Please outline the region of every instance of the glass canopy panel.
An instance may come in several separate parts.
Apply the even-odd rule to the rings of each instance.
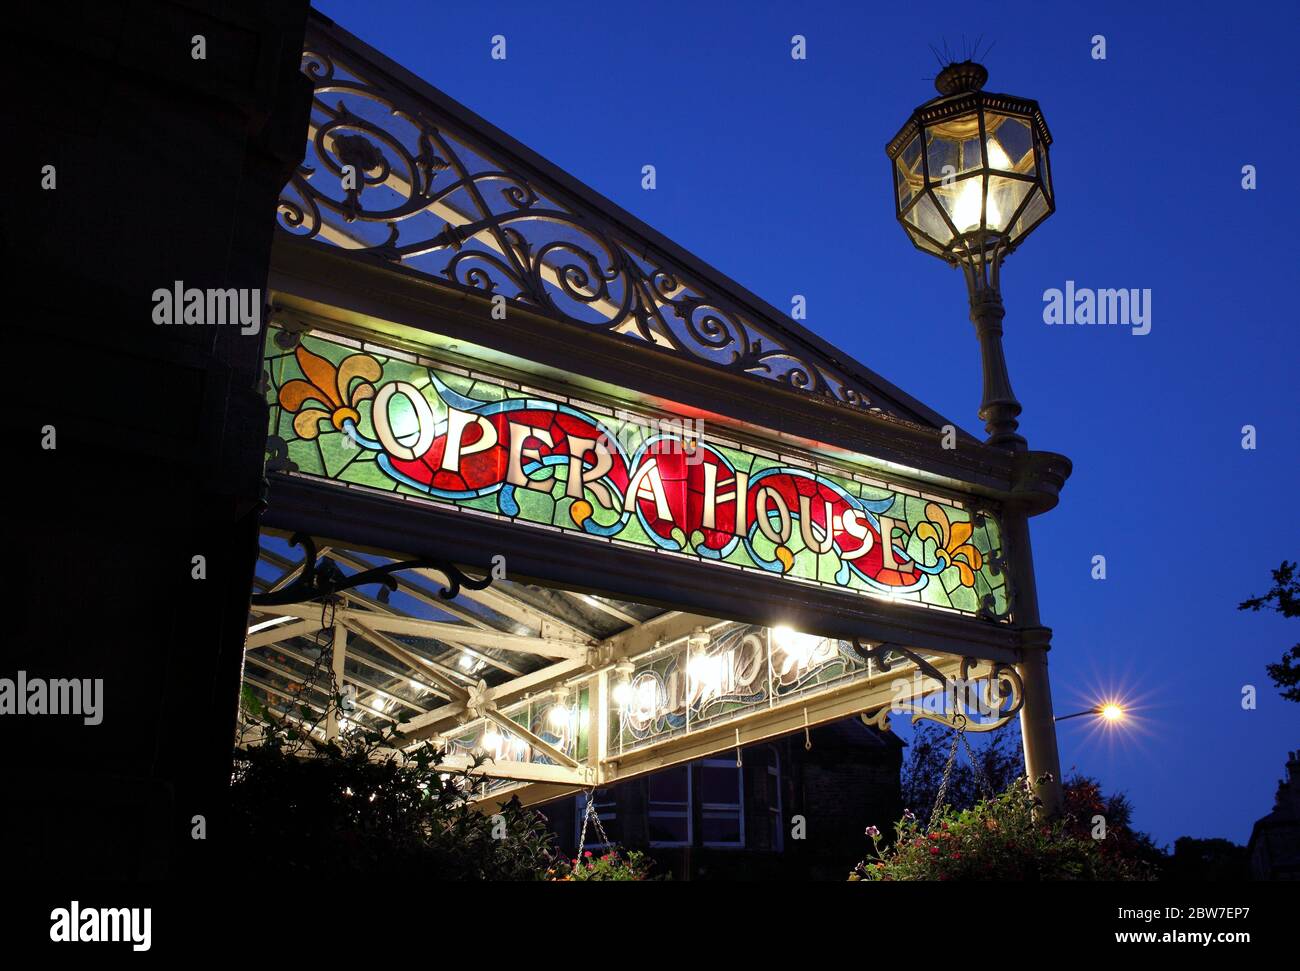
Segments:
[[[1035,175],[1035,162],[1033,148],[1033,135],[1028,121],[1018,117],[989,112],[985,120],[989,162],[991,169],[1025,175]]]
[[[601,542],[615,542],[888,599],[977,614],[984,603],[975,588],[1002,589],[1005,573],[992,566],[1001,550],[992,516],[975,513],[957,498],[921,497],[913,490],[842,468],[708,438],[696,422],[671,415],[628,413],[529,389],[372,345],[345,344],[318,334],[296,336],[272,328],[266,355],[270,425],[268,472],[296,474],[477,511],[523,527],[540,526]]]

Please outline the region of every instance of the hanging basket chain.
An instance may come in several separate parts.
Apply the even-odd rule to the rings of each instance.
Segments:
[[[588,824],[593,823],[598,837],[603,845],[610,847],[610,841],[605,831],[599,815],[595,808],[595,788],[587,790],[585,801],[586,805],[584,810],[583,823],[576,855],[577,859],[580,865],[584,853]]]
[[[977,758],[970,745],[963,727],[959,732],[959,737],[968,757],[977,780],[985,797],[993,798],[996,794],[982,764]]]
[[[933,828],[937,822],[945,800],[956,762],[959,745],[964,748],[982,792],[987,798],[995,795],[990,781],[983,767],[975,755],[966,736],[965,719],[959,716],[953,728],[954,735],[949,755],[944,768],[940,785],[927,828]]]
[[[927,828],[931,830],[935,825],[944,803],[956,760],[958,750],[959,740],[962,736],[962,732],[954,729],[954,736],[950,752],[945,765],[941,781],[932,810]]]

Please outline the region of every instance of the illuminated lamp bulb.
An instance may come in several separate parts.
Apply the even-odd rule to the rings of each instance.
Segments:
[[[772,630],[773,639],[777,645],[787,656],[796,660],[802,665],[806,663],[823,639],[817,636],[798,632],[787,626],[778,626]]]
[[[955,204],[953,208],[953,220],[960,233],[976,231],[980,228],[982,209],[982,178],[969,178],[960,183]],[[989,223],[994,224],[996,207],[990,197]]]
[[[987,142],[989,163],[990,167],[1006,171],[1015,171],[1013,162],[1003,149],[998,141],[990,137]]]
[[[646,678],[635,688],[636,704],[640,710],[646,712],[653,711],[657,700],[657,686],[654,678]]]
[[[558,732],[564,731],[569,725],[572,715],[571,711],[568,705],[568,689],[561,688],[555,695],[555,701],[548,714],[548,721],[552,729]]]
[[[616,675],[618,679],[612,694],[613,700],[618,707],[625,707],[631,699],[632,692],[630,678],[635,666],[629,661],[618,662],[614,669]]]
[[[692,679],[708,688],[716,689],[721,680],[721,659],[717,657],[696,657],[691,661],[689,672]]]

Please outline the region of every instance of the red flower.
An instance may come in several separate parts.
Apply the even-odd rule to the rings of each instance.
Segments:
[[[930,850],[931,855],[938,855],[940,851],[937,847],[931,847]]]
[[[584,857],[589,858],[593,856],[593,855],[592,851],[585,851],[584,853]]]

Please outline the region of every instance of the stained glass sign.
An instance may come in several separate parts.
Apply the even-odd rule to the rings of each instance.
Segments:
[[[704,561],[967,614],[1003,617],[1008,609],[997,522],[958,499],[929,495],[910,487],[713,435],[696,422],[673,416],[635,414],[527,388],[508,381],[376,346],[317,334],[290,341],[282,331],[270,332],[266,365],[271,419],[268,467],[405,496],[417,496],[608,542],[685,555]]]

